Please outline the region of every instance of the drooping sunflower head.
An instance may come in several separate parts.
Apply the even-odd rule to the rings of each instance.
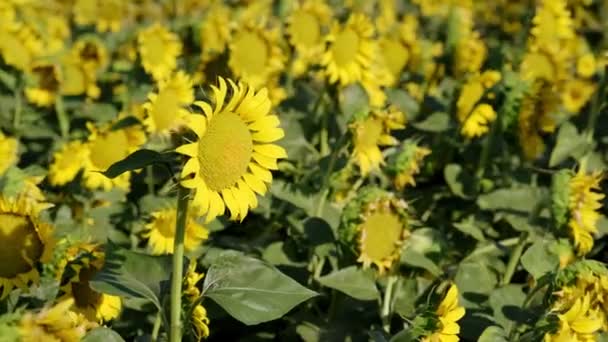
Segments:
[[[39,281],[39,266],[50,259],[54,243],[52,226],[38,220],[38,213],[23,198],[9,199],[0,196],[0,230],[3,247],[0,251],[0,255],[4,261],[0,267],[0,299],[4,298],[15,288],[26,290],[28,286]]]
[[[267,191],[267,186],[272,180],[271,170],[278,170],[277,159],[286,158],[286,151],[274,143],[284,136],[278,117],[270,113],[271,105],[266,88],[256,92],[250,85],[242,84],[237,85],[232,81],[219,78],[219,87],[213,87],[214,106],[199,100],[193,104],[202,110],[202,114],[190,114],[185,117],[186,124],[196,135],[196,141],[178,147],[175,151],[189,157],[182,171],[181,185],[196,191],[192,202],[198,209],[200,214],[206,214],[207,223],[227,209],[231,211],[231,219],[244,219],[249,209],[257,206],[256,193],[262,195]],[[232,93],[228,100],[228,84]]]
[[[390,107],[385,110],[376,110],[366,114],[358,116],[350,126],[353,136],[353,146],[354,144],[353,157],[355,162],[360,168],[362,174],[366,175],[371,171],[377,168],[385,162],[379,146],[395,145],[399,142],[390,135],[391,130],[401,129],[405,127],[405,115],[394,107]]]
[[[149,239],[148,243],[153,255],[168,254],[173,254],[175,232],[176,212],[175,208],[170,208],[157,211],[151,214],[152,220],[146,226],[147,231],[143,235]],[[186,223],[185,244],[185,251],[191,251],[198,247],[202,242],[208,238],[209,232],[206,228],[197,222],[195,217],[190,215]]]
[[[570,218],[568,222],[568,226],[577,251],[579,255],[585,255],[592,249],[594,242],[593,236],[597,231],[597,222],[600,217],[599,210],[602,206],[601,202],[606,195],[599,192],[600,188],[600,183],[603,177],[601,173],[596,173],[588,174],[581,170],[569,180],[569,200]]]
[[[343,213],[340,236],[340,240],[351,249],[356,251],[357,261],[362,263],[364,267],[376,266],[380,275],[390,270],[399,258],[402,246],[409,234],[409,227],[407,209],[407,204],[402,200],[397,198],[392,194],[377,188],[363,188],[358,196],[347,205]]]
[[[416,184],[414,176],[420,172],[421,163],[425,157],[432,152],[427,148],[419,146],[417,141],[413,140],[405,140],[402,144],[400,150],[390,161],[388,171],[394,177],[393,182],[395,186],[398,190],[403,190],[407,185],[415,186]]]
[[[177,58],[181,55],[182,49],[182,45],[178,35],[169,31],[163,26],[157,23],[139,32],[137,37],[138,43],[138,49],[144,70],[151,75],[157,82],[170,75],[173,70],[177,67]]]
[[[370,65],[374,56],[375,48],[373,40],[374,30],[373,25],[365,15],[357,13],[351,15],[345,24],[341,25],[337,22],[333,23],[330,33],[327,37],[328,47],[321,59],[321,63],[325,68],[325,73],[330,83],[338,83],[344,86],[361,80],[365,71]]]
[[[54,341],[73,342],[80,341],[84,336],[87,330],[92,326],[71,312],[70,309],[74,303],[74,299],[67,299],[57,303],[51,307],[45,308],[37,312],[29,312],[23,315],[19,324],[19,329],[20,335],[23,341]]]
[[[191,333],[195,336],[197,340],[201,340],[207,338],[210,332],[209,327],[210,320],[207,316],[206,310],[202,304],[198,300],[201,294],[200,288],[196,285],[204,278],[204,273],[200,273],[196,271],[196,262],[191,261],[185,276],[183,288],[182,292],[185,298],[185,309],[192,314],[191,315],[189,320]]]
[[[191,105],[194,100],[194,96],[192,79],[185,72],[179,71],[158,83],[158,91],[148,95],[148,102],[143,105],[146,115],[144,120],[144,124],[149,132],[166,135],[179,126],[183,124],[183,118],[190,112],[185,108]]]
[[[66,266],[61,280],[60,295],[60,300],[73,300],[71,311],[82,316],[92,322],[100,322],[108,321],[115,318],[119,315],[122,305],[121,298],[96,291],[91,288],[90,282],[93,278],[103,267],[105,260],[105,254],[99,245],[91,244],[82,244],[74,246],[67,251]]]
[[[31,80],[33,84],[25,89],[25,94],[30,102],[42,107],[47,107],[53,105],[55,101],[55,98],[59,91],[61,82],[61,75],[59,66],[52,63],[44,62],[36,62],[32,68],[31,73]]]
[[[0,176],[10,167],[15,164],[18,160],[18,149],[19,143],[17,139],[9,136],[5,136],[0,130]]]

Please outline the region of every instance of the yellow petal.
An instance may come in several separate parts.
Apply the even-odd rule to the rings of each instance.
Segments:
[[[272,144],[266,144],[262,145],[254,145],[254,151],[255,151],[261,154],[269,157],[278,159],[281,158],[287,158],[287,154],[285,150],[285,149],[280,146]]]
[[[284,137],[284,131],[280,128],[271,128],[273,129],[269,129],[262,131],[258,132],[254,132],[252,135],[253,140],[260,142],[267,143],[273,142],[280,139]]]
[[[180,146],[176,148],[176,152],[190,157],[194,157],[198,156],[198,143],[191,143],[189,144],[185,144]]]

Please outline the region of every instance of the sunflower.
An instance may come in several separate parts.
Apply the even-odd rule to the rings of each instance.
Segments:
[[[605,196],[600,191],[600,183],[603,176],[599,173],[586,174],[584,171],[580,170],[577,174],[571,178],[569,183],[570,191],[569,205],[570,213],[570,218],[568,225],[576,248],[579,255],[586,255],[592,248],[594,243],[592,234],[597,232],[597,228],[596,224],[600,217],[598,210],[602,207],[601,201]]]
[[[69,299],[59,302],[51,307],[44,308],[38,312],[27,312],[21,319],[19,325],[19,330],[22,341],[51,341],[74,342],[81,341],[88,329],[93,327],[72,313],[70,309],[74,303],[74,299]]]
[[[138,46],[138,50],[140,55],[143,68],[148,73],[157,81],[159,81],[170,75],[177,66],[177,58],[182,54],[182,45],[178,35],[169,31],[163,26],[157,23],[139,32],[137,36]]]
[[[119,315],[122,305],[120,297],[110,295],[98,292],[90,287],[90,282],[93,278],[103,267],[105,260],[105,254],[98,245],[90,244],[79,245],[74,246],[68,250],[66,267],[62,277],[59,300],[66,300],[73,299],[74,303],[70,310],[77,314],[83,315],[85,319],[94,322],[100,322],[108,321],[115,318]]]
[[[408,185],[415,186],[416,184],[413,176],[420,172],[420,165],[425,157],[432,152],[427,148],[418,146],[417,142],[412,140],[407,140],[403,142],[400,150],[394,159],[390,162],[389,172],[394,176],[393,183],[398,190],[403,190]]]
[[[125,19],[129,17],[129,3],[121,0],[76,0],[73,6],[74,16],[75,22],[81,26],[95,24],[97,32],[105,32],[109,31],[114,32],[119,32]]]
[[[82,168],[85,161],[88,157],[88,150],[87,145],[79,141],[72,141],[62,146],[58,151],[53,154],[53,162],[50,164],[48,176],[50,184],[54,186],[59,186],[64,185],[74,179]]]
[[[0,130],[0,175],[4,174],[5,171],[10,167],[16,164],[18,160],[18,151],[19,141],[15,138],[9,136],[5,136]]]
[[[340,234],[342,242],[351,247],[356,246],[357,261],[362,263],[365,268],[375,265],[379,274],[383,274],[392,268],[395,262],[399,259],[402,245],[409,235],[409,227],[407,209],[407,204],[402,200],[397,198],[392,194],[376,188],[363,188],[355,199],[350,202],[345,209],[343,214]]]
[[[582,298],[578,298],[566,312],[558,315],[559,323],[558,329],[554,334],[548,333],[544,335],[544,342],[577,341],[595,341],[595,333],[602,328],[602,322],[597,311],[590,310],[590,297],[585,294]]]
[[[354,144],[353,157],[355,161],[359,166],[362,174],[366,175],[371,171],[377,168],[384,163],[382,153],[379,146],[395,145],[399,142],[389,134],[391,130],[402,129],[405,127],[405,118],[404,114],[392,107],[386,110],[376,110],[371,112],[365,116],[357,119],[350,126],[353,136]]]
[[[177,214],[175,208],[158,210],[152,213],[152,221],[145,226],[147,230],[143,236],[149,239],[149,245],[153,255],[168,254],[172,254],[174,245],[175,229],[176,216]],[[208,238],[209,232],[205,227],[196,222],[195,217],[190,215],[187,222],[185,237],[185,247],[186,251],[191,251],[198,247],[202,242]]]
[[[92,74],[90,76],[94,77],[96,73],[106,67],[108,63],[108,53],[106,48],[101,41],[94,37],[86,37],[78,40],[71,49],[71,53],[76,60],[80,61],[86,71]]]
[[[296,76],[300,75],[305,72],[309,65],[317,63],[316,58],[324,51],[325,45],[323,38],[324,28],[328,25],[332,15],[331,8],[322,1],[318,0],[297,2],[295,8],[286,21],[288,25],[286,30],[291,44],[295,49],[297,55],[293,61],[293,69]]]
[[[275,77],[283,68],[286,59],[280,45],[280,31],[276,28],[268,28],[262,24],[255,24],[251,21],[245,22],[235,32],[229,45],[229,56],[228,65],[235,76],[256,89],[266,86],[269,80]]]
[[[559,105],[559,98],[549,83],[542,81],[536,81],[532,85],[522,101],[518,118],[519,139],[525,159],[532,160],[537,158],[545,151],[545,145],[541,133],[552,133],[556,127],[556,122],[553,114],[557,109]]]
[[[562,102],[565,109],[571,113],[578,114],[583,107],[589,100],[595,92],[596,88],[595,84],[591,82],[579,79],[573,79],[566,82],[563,88],[562,94]]]
[[[148,97],[148,102],[143,105],[146,116],[143,122],[149,132],[163,134],[168,134],[174,129],[183,123],[183,119],[189,112],[185,107],[189,106],[194,100],[194,96],[192,80],[186,73],[180,71],[165,79],[161,80],[158,84],[158,92],[149,94]]]
[[[183,285],[183,293],[186,298],[185,304],[191,313],[190,322],[192,332],[196,338],[199,341],[209,336],[209,319],[206,310],[202,304],[198,301],[200,297],[201,293],[196,284],[204,278],[204,273],[200,273],[196,272],[196,262],[191,261],[188,268]]]
[[[85,94],[90,98],[94,99],[98,98],[101,92],[100,88],[96,85],[97,79],[96,70],[92,70],[86,66],[91,64],[84,64],[80,56],[74,53],[69,53],[62,59],[61,68],[61,73],[62,77],[60,90],[62,95],[71,96],[77,96]]]
[[[330,33],[327,37],[328,47],[321,59],[321,63],[325,68],[325,73],[330,83],[338,83],[344,86],[359,81],[363,78],[363,74],[371,64],[375,53],[375,48],[373,39],[374,31],[373,25],[365,15],[357,13],[351,15],[346,23],[342,26],[336,22],[333,23]]]
[[[60,74],[60,70],[57,65],[50,63],[43,63],[39,62],[34,64],[31,73],[34,79],[35,85],[25,88],[25,95],[30,102],[42,107],[47,107],[51,106],[55,103],[55,99],[59,91],[61,81]]]
[[[26,71],[30,69],[34,60],[43,52],[43,43],[33,30],[28,26],[22,23],[13,23],[0,28],[0,53],[5,63],[22,71]]]
[[[2,290],[0,299],[5,298],[14,287],[26,290],[29,284],[39,282],[39,273],[37,268],[40,264],[50,260],[54,243],[52,236],[52,227],[38,220],[38,213],[22,199],[7,199],[0,196],[0,228],[3,239],[3,247],[0,252],[3,262],[0,268],[0,286]]]
[[[586,53],[578,58],[577,62],[576,67],[577,74],[581,77],[585,78],[589,78],[593,76],[596,72],[597,68],[597,63],[595,58],[592,53]]]
[[[488,132],[490,123],[496,120],[497,115],[491,105],[484,103],[482,103],[475,106],[475,107],[470,114],[463,123],[461,130],[461,134],[469,138],[479,137],[483,135]]]
[[[433,333],[429,336],[423,338],[421,342],[452,342],[459,341],[459,337],[457,336],[460,332],[460,327],[457,322],[459,320],[465,315],[465,308],[459,305],[458,298],[458,289],[455,284],[451,284],[445,296],[439,305],[436,311],[438,322],[438,330]]]
[[[215,100],[215,108],[205,102],[199,101],[194,104],[203,110],[204,115],[191,114],[186,117],[187,124],[197,137],[197,141],[177,147],[176,151],[189,157],[182,171],[182,186],[196,190],[193,201],[201,214],[207,213],[207,222],[224,213],[226,207],[231,211],[231,219],[244,219],[249,209],[257,207],[257,199],[255,193],[262,195],[267,191],[266,183],[271,183],[272,177],[270,170],[278,170],[277,159],[287,157],[286,152],[283,148],[272,143],[284,137],[278,117],[270,113],[271,105],[266,88],[256,92],[250,85],[242,84],[237,85],[228,79],[232,92],[231,101],[225,101],[228,90],[226,82],[223,78],[219,78],[219,88],[212,86]]]
[[[230,8],[225,5],[221,2],[216,2],[210,6],[203,22],[200,27],[201,51],[201,58],[203,63],[207,63],[225,52],[227,45],[231,38],[231,33],[230,26],[225,24],[231,21],[231,13]]]

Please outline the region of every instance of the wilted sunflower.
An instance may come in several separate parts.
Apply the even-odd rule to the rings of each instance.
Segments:
[[[10,167],[17,163],[18,159],[18,149],[19,143],[17,139],[9,136],[5,136],[0,130],[0,176]]]
[[[55,99],[60,89],[61,81],[60,70],[59,66],[51,63],[40,62],[36,62],[32,68],[31,74],[33,85],[25,88],[25,94],[28,100],[32,103],[42,107],[49,107],[55,103]]]
[[[137,37],[138,43],[138,50],[141,57],[141,62],[145,71],[151,75],[157,82],[170,75],[177,65],[177,58],[182,54],[182,44],[178,35],[169,31],[163,26],[157,23],[139,32]]]
[[[186,109],[194,100],[194,96],[192,80],[186,73],[180,71],[158,82],[158,92],[149,94],[148,97],[148,102],[143,105],[146,115],[143,122],[149,132],[166,135],[183,123],[183,118],[190,112]]]
[[[330,83],[338,83],[341,85],[347,85],[361,80],[365,71],[371,64],[375,53],[373,40],[374,30],[373,25],[365,15],[357,13],[351,15],[346,23],[342,27],[338,22],[334,22],[330,33],[326,39],[329,42],[327,50],[323,55],[321,59],[321,63],[325,68],[325,72]]]
[[[460,327],[457,322],[459,320],[465,315],[465,308],[459,305],[458,298],[459,295],[457,286],[455,284],[451,284],[445,296],[437,308],[436,313],[438,321],[437,324],[437,330],[429,336],[423,338],[421,342],[455,342],[459,340]]]
[[[209,319],[206,310],[202,304],[198,301],[201,293],[196,284],[204,278],[204,273],[200,273],[196,272],[196,262],[191,261],[188,268],[183,285],[183,294],[186,298],[185,303],[186,303],[186,307],[191,314],[189,321],[191,326],[192,333],[199,341],[209,336]]]
[[[162,254],[173,254],[175,231],[175,226],[177,214],[175,208],[156,211],[151,214],[152,218],[151,222],[146,225],[147,230],[143,236],[149,239],[149,245],[153,254],[157,255]],[[208,238],[209,232],[205,227],[197,223],[194,216],[190,215],[186,223],[185,242],[184,244],[186,251],[190,251],[199,246],[202,242]]]
[[[391,161],[388,171],[394,176],[393,183],[398,190],[403,190],[408,185],[415,186],[416,184],[414,176],[420,172],[420,166],[424,158],[432,152],[427,148],[418,146],[417,142],[412,140],[407,140],[403,142],[399,151]]]
[[[67,263],[62,278],[60,290],[61,295],[60,300],[64,300],[73,299],[73,305],[71,309],[74,313],[83,315],[88,320],[94,322],[101,322],[108,321],[115,318],[119,315],[122,305],[120,297],[110,295],[98,292],[94,290],[90,287],[90,281],[103,267],[105,260],[105,254],[98,245],[91,244],[75,245],[67,251]]]
[[[377,267],[380,274],[390,270],[399,258],[402,245],[409,235],[407,205],[403,200],[397,198],[392,194],[376,188],[363,188],[355,199],[348,204],[344,211],[341,228],[341,241],[356,251],[358,257],[357,261],[362,263],[364,267],[369,267],[373,264]]]
[[[487,70],[480,74],[470,77],[468,81],[463,85],[456,105],[457,109],[457,117],[462,126],[461,129],[461,134],[469,138],[478,137],[488,132],[489,128],[488,125],[496,119],[496,114],[493,108],[488,104],[482,103],[478,104],[488,90],[501,80],[501,74],[493,70]]]
[[[262,195],[268,190],[266,184],[272,181],[271,170],[278,170],[277,159],[287,157],[286,152],[283,148],[272,143],[282,138],[284,134],[277,116],[270,113],[271,105],[266,88],[256,92],[250,85],[241,84],[237,85],[228,79],[232,92],[230,100],[226,101],[228,88],[224,79],[219,77],[219,88],[212,86],[215,102],[214,109],[210,104],[200,101],[193,103],[202,110],[204,115],[191,114],[186,117],[187,126],[195,133],[198,139],[194,142],[180,146],[176,151],[189,157],[182,171],[181,186],[196,190],[193,201],[201,214],[207,213],[207,222],[224,213],[226,207],[231,211],[231,219],[243,219],[250,208],[255,208],[258,202],[255,193]]]
[[[39,281],[39,273],[37,268],[40,264],[50,260],[54,243],[51,226],[38,220],[37,213],[24,199],[7,199],[0,196],[0,230],[2,234],[2,241],[3,247],[0,251],[0,256],[3,261],[0,268],[0,285],[1,289],[0,299],[5,298],[13,288],[27,289],[29,285]]]
[[[405,118],[404,114],[393,107],[386,110],[375,110],[363,117],[356,118],[355,122],[350,125],[351,130],[353,133],[353,142],[354,144],[353,157],[355,161],[359,166],[362,174],[366,175],[371,171],[377,168],[385,162],[379,146],[395,145],[399,142],[390,135],[391,130],[402,129],[405,127]]]
[[[74,303],[74,299],[67,299],[58,303],[51,307],[45,308],[36,313],[30,312],[24,314],[19,323],[19,331],[23,342],[47,341],[76,342],[81,341],[91,324],[87,324],[86,321],[80,318],[69,310]]]
[[[570,179],[569,186],[569,192],[570,196],[569,200],[570,218],[568,225],[570,229],[570,233],[574,241],[575,246],[579,255],[585,255],[592,249],[594,242],[592,234],[597,233],[597,228],[596,224],[600,217],[598,210],[602,207],[601,200],[606,196],[598,191],[601,189],[599,184],[602,179],[601,173],[586,174],[583,170],[579,170],[579,172]]]

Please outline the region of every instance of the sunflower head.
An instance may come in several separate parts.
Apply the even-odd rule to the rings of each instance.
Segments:
[[[225,24],[231,21],[231,12],[230,8],[221,2],[214,2],[208,10],[204,20],[200,27],[201,50],[201,56],[203,63],[207,63],[225,52],[227,45],[231,38],[231,30],[229,25]]]
[[[169,31],[163,26],[157,23],[139,32],[137,37],[138,45],[138,50],[141,58],[141,62],[145,71],[151,75],[157,82],[170,75],[177,65],[177,58],[181,55],[182,49],[181,41],[177,35]]]
[[[120,297],[110,295],[98,292],[94,290],[90,287],[90,282],[97,273],[102,269],[105,259],[105,254],[99,245],[91,244],[82,244],[71,247],[67,252],[66,261],[66,266],[61,280],[60,295],[62,300],[73,300],[71,311],[82,316],[89,321],[94,322],[101,322],[108,321],[118,316],[122,305]]]
[[[569,180],[569,201],[570,217],[568,224],[576,248],[579,255],[585,255],[592,249],[594,242],[593,236],[597,231],[597,222],[600,217],[599,210],[602,206],[602,201],[605,195],[600,192],[600,183],[603,177],[599,172],[588,174],[581,170]]]
[[[0,196],[0,230],[2,234],[4,248],[0,252],[3,262],[0,268],[0,299],[5,298],[13,288],[27,289],[30,284],[39,282],[39,270],[40,265],[50,260],[54,244],[53,231],[51,226],[38,220],[38,212],[24,198],[8,199]]]
[[[419,146],[415,140],[407,140],[403,142],[399,151],[390,161],[388,171],[394,177],[393,181],[395,186],[398,190],[403,190],[407,185],[416,186],[414,176],[420,172],[420,166],[424,158],[432,152],[427,148]]]
[[[148,238],[148,243],[153,255],[168,254],[173,254],[175,232],[176,212],[175,208],[170,208],[157,211],[151,214],[152,218],[151,222],[146,225],[147,230],[144,234],[144,237]],[[186,223],[185,244],[186,251],[191,251],[198,247],[202,242],[208,238],[209,232],[206,228],[198,223],[193,215],[190,215]]]
[[[25,94],[29,101],[41,107],[47,107],[54,104],[56,95],[59,91],[61,79],[60,70],[59,66],[55,64],[46,62],[37,62],[32,66],[31,75],[33,83],[32,86],[26,87]]]
[[[435,328],[432,334],[422,339],[422,341],[428,342],[437,341],[457,341],[460,331],[460,327],[457,322],[459,320],[465,315],[465,308],[459,305],[459,292],[457,286],[454,284],[448,284],[448,288],[438,306],[435,312]]]
[[[101,41],[94,37],[84,37],[86,38],[79,39],[72,48],[71,52],[74,59],[78,60],[84,67],[86,71],[94,75],[98,71],[106,67],[108,63],[108,54],[107,50]]]
[[[391,269],[399,258],[402,245],[409,235],[409,229],[407,205],[403,200],[397,198],[392,194],[377,188],[365,188],[360,191],[359,195],[346,206],[343,214],[340,233],[340,240],[351,249],[356,250],[357,260],[362,263],[364,267],[376,266],[380,275]]]
[[[8,25],[0,30],[0,53],[5,63],[22,71],[28,71],[31,67],[35,59],[43,53],[43,42],[32,28],[20,22],[16,22]]]
[[[94,326],[88,323],[69,310],[74,303],[74,299],[67,299],[57,303],[50,307],[44,308],[37,312],[28,312],[24,314],[19,323],[19,331],[23,341],[56,341],[73,342],[80,341],[84,336],[87,330]]]
[[[277,160],[287,157],[285,149],[273,143],[284,136],[278,117],[270,113],[271,105],[266,88],[256,92],[250,85],[239,84],[219,78],[219,87],[212,86],[214,105],[199,100],[193,104],[202,110],[202,114],[189,114],[184,119],[188,127],[194,132],[196,139],[192,142],[178,147],[176,151],[188,157],[182,171],[181,186],[195,190],[193,203],[198,209],[200,214],[206,214],[207,222],[224,213],[226,207],[231,213],[231,219],[243,219],[250,208],[256,208],[257,202],[256,193],[262,195],[267,191],[267,186],[272,180],[271,170],[278,169]],[[227,94],[230,85],[231,95]]]
[[[164,79],[158,83],[158,91],[148,95],[148,102],[142,106],[146,114],[143,122],[149,132],[166,135],[178,127],[183,124],[183,118],[190,112],[185,108],[190,105],[194,100],[194,96],[192,79],[184,72],[180,71]]]

